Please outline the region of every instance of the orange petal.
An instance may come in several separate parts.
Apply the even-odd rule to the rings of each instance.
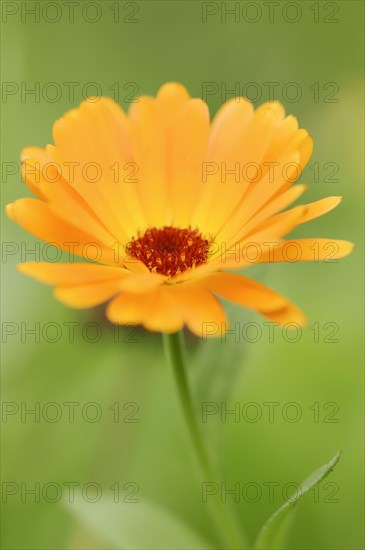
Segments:
[[[270,163],[274,162],[284,155],[289,156],[295,151],[300,151],[301,155],[301,160],[300,165],[302,170],[303,170],[312,152],[313,142],[306,129],[298,129],[298,124],[297,120],[294,116],[289,115],[279,124],[274,137],[266,153],[264,160],[264,165],[268,170]]]
[[[168,194],[168,174],[167,141],[162,118],[156,100],[149,97],[140,97],[137,103],[132,104],[129,111],[130,128],[134,159],[138,167],[138,181],[135,185],[139,191],[143,209],[147,224],[153,227],[164,225],[167,220],[168,206],[167,198]]]
[[[78,285],[60,285],[55,288],[54,293],[55,297],[64,304],[70,307],[77,308],[87,308],[96,306],[110,299],[120,291],[121,281],[118,279],[110,279],[112,280],[107,280]]]
[[[48,159],[48,167],[46,170],[47,162],[40,162],[39,156],[31,159],[24,160],[22,164],[22,175],[23,179],[28,185],[38,196],[52,205],[52,209],[61,218],[82,230],[88,232],[107,246],[113,246],[117,239],[109,232],[84,200],[61,175]],[[52,179],[47,181],[47,174]]]
[[[35,278],[44,283],[56,284],[55,295],[62,302],[72,307],[91,307],[107,300],[117,293],[124,292],[140,294],[147,293],[161,284],[164,278],[158,274],[146,273],[132,273],[125,268],[105,266],[99,264],[83,263],[52,264],[44,262],[27,262],[17,266],[20,271]]]
[[[216,328],[215,336],[217,337],[225,333],[227,326],[227,319],[222,305],[212,293],[208,290],[203,281],[195,282],[193,281],[185,283],[173,285],[171,288],[178,302],[178,306],[183,316],[184,321],[192,333],[201,338],[205,333],[207,325],[213,324]]]
[[[198,226],[205,227],[206,233],[216,233],[229,218],[235,210],[239,201],[252,183],[244,180],[241,176],[242,171],[245,167],[250,165],[255,167],[259,166],[275,131],[277,113],[266,104],[265,108],[258,109],[248,123],[241,137],[234,145],[227,158],[222,160],[226,163],[218,162],[218,169],[215,179],[219,183],[207,180],[202,198],[202,204],[198,205],[195,218]],[[225,178],[225,171],[238,169],[240,177],[238,182],[236,173]],[[214,192],[213,198],[208,208],[207,201]]]
[[[174,294],[169,286],[165,285],[159,287],[157,290],[157,299],[156,306],[151,310],[149,315],[144,322],[144,327],[148,330],[159,332],[168,333],[176,332],[183,327],[184,323],[183,313]]]
[[[268,238],[265,242],[258,243],[254,242],[250,243],[242,243],[241,249],[237,253],[228,251],[223,255],[215,260],[214,264],[216,269],[223,269],[236,270],[243,267],[247,267],[255,263],[268,263],[285,262],[294,263],[304,261],[334,261],[350,254],[353,249],[354,245],[350,242],[342,240],[319,238],[284,240],[272,239]],[[253,251],[249,251],[252,244]]]
[[[106,312],[107,316],[111,322],[118,324],[125,324],[132,323],[143,324],[153,310],[156,304],[158,293],[156,289],[143,294],[131,294],[124,292],[118,295],[108,306]]]
[[[210,291],[214,292],[231,301],[239,305],[250,309],[263,310],[267,311],[280,309],[285,304],[286,300],[280,295],[260,283],[241,275],[232,273],[218,272],[205,277],[203,283]]]
[[[236,239],[239,241],[246,232],[250,232],[261,223],[292,203],[306,190],[308,186],[303,184],[300,184],[292,187],[285,192],[281,194],[275,199],[269,201],[245,223],[244,223],[242,219],[235,231],[227,227],[223,233],[217,237],[217,241],[224,240],[224,236],[228,234],[228,242],[231,243]]]
[[[213,119],[206,158],[202,166],[202,175],[201,179],[202,187],[202,193],[191,225],[203,227],[206,220],[215,203],[216,198],[222,186],[222,163],[227,163],[233,149],[245,134],[246,129],[249,122],[253,118],[254,109],[251,103],[244,98],[234,98],[224,104]],[[227,169],[232,168],[227,165]]]
[[[47,155],[60,166],[62,175],[83,198],[104,224],[117,239],[124,241],[126,234],[134,234],[138,227],[143,225],[144,219],[134,179],[138,179],[138,168],[133,157],[128,119],[120,107],[111,98],[100,98],[95,102],[83,101],[78,109],[74,109],[65,115],[54,124],[53,131],[55,146],[47,146],[46,151]],[[121,217],[121,205],[123,205],[123,214]]]
[[[337,196],[333,196],[331,197],[327,197],[315,202],[305,205],[305,211],[301,219],[300,223],[304,223],[310,221],[323,215],[327,213],[339,205],[343,197]]]
[[[116,264],[116,259],[113,250],[109,249],[101,242],[97,240],[94,236],[87,233],[59,218],[49,205],[39,200],[25,198],[27,199],[20,199],[11,204],[7,205],[7,213],[12,220],[15,221],[25,229],[37,237],[72,254],[85,257],[87,259],[96,259],[102,263],[111,264]],[[95,258],[87,257],[95,253]]]
[[[280,324],[281,325],[289,325],[291,324],[296,325],[303,326],[307,324],[307,318],[299,308],[293,304],[287,301],[286,305],[281,309],[276,311],[260,311],[263,315],[272,321]]]
[[[190,100],[190,95],[184,86],[178,83],[171,82],[165,84],[160,88],[156,97],[157,102],[160,112],[160,114],[163,119],[167,134],[169,139],[174,130],[174,127],[176,119],[179,115],[184,106]]]
[[[207,156],[207,160],[215,162],[221,162],[228,159],[232,151],[237,145],[254,113],[254,109],[250,101],[244,98],[233,98],[225,103],[219,110],[213,120],[212,125]]]
[[[43,262],[39,263],[35,262],[27,262],[17,266],[20,271],[44,283],[55,284],[57,285],[54,291],[55,297],[67,306],[78,308],[82,308],[93,307],[109,299],[121,290],[122,282],[131,274],[127,270],[117,267],[102,266],[97,264],[85,263],[52,264]]]
[[[169,193],[170,223],[177,226],[186,227],[190,225],[192,220],[192,215],[202,192],[202,166],[206,153],[210,129],[209,112],[207,105],[201,99],[193,99],[186,103],[175,123],[175,128],[170,140],[170,146]]]
[[[165,277],[157,273],[153,273],[149,272],[135,273],[131,274],[124,278],[121,284],[121,288],[122,290],[131,294],[142,294],[151,291],[164,284]]]
[[[246,277],[240,275],[221,272],[207,276],[204,280],[204,283],[210,290],[215,292],[224,298],[244,307],[258,311],[272,320],[282,324],[293,322],[300,324],[305,324],[305,317],[297,307],[292,304],[284,297],[263,285]]]
[[[261,257],[258,261],[262,263],[309,261],[330,261],[344,257],[351,253],[354,247],[353,243],[343,240],[320,238],[310,238],[306,239],[300,239],[286,240],[282,242],[271,242],[266,244],[271,246],[263,247],[263,253]]]
[[[46,199],[42,191],[39,186],[38,179],[36,176],[36,170],[30,170],[28,171],[24,170],[25,165],[28,164],[29,159],[36,159],[39,163],[41,170],[37,172],[42,172],[43,166],[49,162],[45,149],[37,147],[27,147],[22,150],[21,154],[22,166],[22,180],[26,183],[28,187],[35,195],[41,199]]]
[[[300,165],[302,172],[309,161],[313,151],[313,138],[308,134],[302,142],[299,148],[300,156],[301,156]]]
[[[131,274],[128,270],[118,267],[104,266],[99,264],[87,263],[54,263],[42,262],[26,262],[18,265],[17,269],[23,273],[31,276],[43,283],[56,284],[85,284],[112,279],[120,279]]]
[[[303,214],[305,207],[299,206],[292,209],[276,215],[255,226],[250,228],[246,234],[246,231],[242,240],[255,242],[258,243],[262,242],[267,239],[277,239],[287,234],[295,228]]]
[[[186,324],[191,331],[198,336],[203,336],[205,325],[213,323],[217,328],[216,337],[226,330],[226,316],[220,303],[204,286],[194,283],[185,283],[177,285],[167,285],[161,286],[145,294],[136,294],[122,293],[111,302],[107,309],[107,316],[112,322],[124,324],[133,322],[144,325],[147,329],[164,332],[175,332]]]

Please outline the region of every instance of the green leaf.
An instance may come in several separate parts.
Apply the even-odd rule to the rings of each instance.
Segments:
[[[78,519],[92,531],[112,547],[129,550],[166,549],[172,550],[181,548],[198,550],[212,549],[211,545],[205,541],[188,526],[171,512],[154,503],[140,499],[135,502],[116,502],[109,496],[104,496],[97,502],[91,503],[84,500],[80,493],[75,493],[74,502],[66,504]]]
[[[286,547],[286,543],[293,517],[293,513],[296,505],[306,493],[330,474],[340,459],[340,453],[337,453],[329,463],[319,468],[302,483],[299,490],[290,498],[269,518],[260,531],[254,546],[255,550],[264,550],[283,549]]]

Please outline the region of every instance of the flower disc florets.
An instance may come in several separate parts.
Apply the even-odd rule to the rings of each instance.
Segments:
[[[151,272],[155,272],[169,277],[173,277],[197,266],[206,263],[208,257],[210,244],[208,240],[204,238],[197,229],[194,230],[190,228],[184,229],[168,226],[161,228],[157,228],[147,229],[144,234],[132,239],[126,246],[126,251],[131,257],[139,260],[145,264]]]

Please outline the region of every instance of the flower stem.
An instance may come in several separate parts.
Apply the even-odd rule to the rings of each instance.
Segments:
[[[184,354],[185,350],[185,346],[182,332],[170,334],[164,334],[164,345],[167,358],[171,366],[173,373],[176,387],[183,416],[191,444],[191,450],[198,468],[197,475],[199,482],[203,480],[207,482],[217,482],[218,480],[211,466],[210,459],[197,423],[192,397],[189,384]],[[243,533],[230,513],[226,505],[219,499],[212,496],[208,497],[206,503],[219,536],[223,548],[228,549],[243,549],[249,546]]]

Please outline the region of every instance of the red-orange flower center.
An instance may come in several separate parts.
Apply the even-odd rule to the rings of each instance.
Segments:
[[[206,263],[209,251],[209,241],[202,236],[198,230],[186,229],[181,229],[169,226],[158,228],[147,229],[145,233],[137,238],[133,237],[126,247],[126,251],[130,256],[143,262],[151,272],[156,272],[166,276],[173,277],[199,265]]]

